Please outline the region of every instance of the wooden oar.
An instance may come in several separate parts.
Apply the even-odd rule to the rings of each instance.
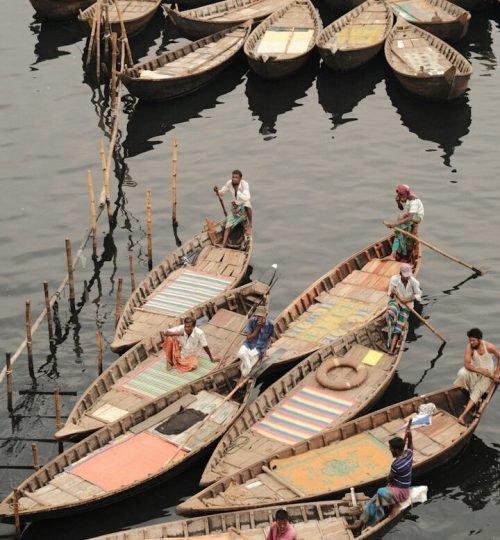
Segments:
[[[219,193],[218,189],[214,189],[215,193],[216,193],[217,197],[218,198],[223,210],[224,215],[227,216],[227,212],[222,198]]]
[[[414,240],[419,242],[447,258],[472,270],[479,275],[483,275],[484,272],[478,268],[474,266],[470,265],[463,261],[453,256],[448,254],[435,246],[415,235],[405,230],[394,227],[390,227],[389,222],[385,221],[383,222],[387,227],[397,229],[397,233],[398,232]]]
[[[243,534],[241,530],[236,528],[237,527],[229,527],[227,531],[232,532],[243,539],[244,540],[251,540],[249,537],[244,534]]]
[[[401,301],[399,297],[397,297],[399,304],[403,307],[407,309],[418,319],[433,333],[441,340],[445,343],[447,342],[447,339],[438,331],[424,318],[416,311],[411,307],[410,306],[405,304]]]

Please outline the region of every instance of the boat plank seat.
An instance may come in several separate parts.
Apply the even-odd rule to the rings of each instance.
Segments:
[[[373,259],[362,267],[362,271],[383,276],[391,277],[394,275],[399,274],[400,270],[400,263],[397,261],[386,261],[378,259]]]
[[[331,291],[331,295],[343,298],[347,298],[365,302],[371,304],[378,304],[383,300],[385,301],[387,297],[387,292],[363,286],[348,284],[341,282],[336,285]]]
[[[271,495],[279,498],[283,497],[283,498],[287,497],[288,498],[295,495],[294,491],[289,488],[284,484],[277,480],[272,476],[267,473],[262,473],[256,476],[255,480],[262,482],[262,487],[252,488],[252,494],[258,494],[264,497]]]
[[[350,529],[347,528],[347,523],[345,518],[329,518],[316,522],[318,526],[316,534],[308,535],[302,535],[302,529],[299,528],[302,523],[294,525],[296,530],[300,530],[300,538],[316,538],[319,540],[325,540],[331,538],[335,538],[335,540],[354,540],[354,537]]]
[[[361,286],[382,291],[387,291],[389,283],[390,278],[387,276],[382,276],[375,274],[359,270],[355,270],[345,278],[342,282],[351,285]]]
[[[129,412],[131,412],[140,407],[143,403],[143,399],[133,394],[122,391],[116,388],[111,388],[107,393],[103,395],[96,405],[87,411],[86,414],[87,415],[107,423],[117,420]]]

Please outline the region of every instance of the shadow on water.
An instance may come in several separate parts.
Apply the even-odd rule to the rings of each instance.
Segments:
[[[238,61],[230,66],[224,73],[198,92],[184,96],[169,102],[157,103],[150,103],[138,101],[130,96],[125,96],[125,113],[128,114],[127,135],[123,143],[123,147],[127,157],[132,157],[151,150],[163,141],[153,139],[161,137],[173,129],[176,125],[201,117],[203,111],[214,108],[224,102],[219,98],[233,90],[241,82],[247,67],[243,61]]]
[[[260,123],[259,132],[266,141],[275,138],[277,133],[276,124],[278,116],[300,106],[299,100],[305,97],[314,80],[317,70],[318,60],[315,56],[307,64],[291,77],[284,80],[272,81],[261,78],[251,70],[248,74],[245,91],[248,101],[248,105],[253,117],[257,118]]]
[[[363,99],[374,93],[375,86],[382,81],[384,74],[384,60],[380,55],[363,68],[344,73],[331,70],[323,63],[320,68],[317,80],[317,89],[319,102],[325,112],[330,115],[334,130],[341,125],[358,119],[354,117],[344,118],[356,108]]]
[[[455,44],[455,48],[469,60],[474,59],[478,60],[485,69],[485,71],[491,71],[496,68],[497,62],[493,48],[492,27],[493,23],[492,19],[496,19],[497,23],[500,18],[498,11],[490,7],[474,14],[470,21],[468,32],[460,42]]]

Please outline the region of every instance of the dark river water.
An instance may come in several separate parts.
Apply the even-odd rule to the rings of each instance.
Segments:
[[[396,378],[384,401],[389,403],[450,384],[462,362],[466,330],[472,326],[482,327],[486,338],[500,345],[498,318],[500,278],[499,92],[500,10],[498,4],[473,14],[468,34],[458,47],[475,69],[466,95],[452,104],[437,105],[414,100],[400,88],[381,57],[359,72],[348,75],[331,74],[316,59],[289,80],[271,84],[250,73],[242,59],[199,93],[162,105],[137,104],[129,95],[123,98],[118,148],[111,183],[113,215],[110,224],[103,214],[98,223],[98,256],[94,262],[88,245],[76,268],[77,311],[71,315],[66,291],[58,306],[57,346],[49,349],[45,321],[34,337],[34,359],[39,388],[79,393],[95,378],[95,330],[101,327],[107,344],[112,339],[117,278],[124,277],[124,295],[129,295],[128,256],[133,253],[138,278],[146,273],[145,191],[152,190],[154,261],[175,247],[170,215],[170,159],[172,138],[179,141],[178,184],[179,236],[185,241],[197,232],[206,216],[220,217],[220,208],[211,188],[227,179],[232,169],[240,167],[251,186],[254,203],[254,235],[253,276],[262,277],[273,262],[278,264],[282,275],[272,294],[271,313],[278,314],[306,285],[350,254],[385,234],[382,219],[395,216],[394,185],[408,182],[426,204],[421,236],[451,253],[487,270],[486,275],[472,280],[470,271],[426,250],[420,277],[424,295],[424,313],[449,340],[442,351],[436,337],[421,327],[408,345]],[[71,238],[74,256],[90,225],[86,171],[91,171],[100,192],[99,139],[110,135],[110,115],[105,97],[85,82],[83,67],[84,35],[75,23],[39,23],[27,0],[3,0],[0,39],[2,61],[0,185],[0,326],[0,353],[14,352],[24,336],[24,304],[31,298],[34,320],[43,307],[43,280],[54,291],[65,275],[64,238]],[[385,537],[393,539],[500,539],[500,400],[495,397],[468,448],[459,459],[422,480],[429,485],[429,503],[413,508]],[[176,502],[195,492],[201,468],[173,482],[116,505],[83,516],[29,526],[22,538],[78,540],[113,530],[171,519]],[[0,393],[0,495],[4,495],[31,472],[11,467],[31,465],[31,439],[51,439],[54,429],[54,409],[51,395],[19,395],[30,383],[25,352],[14,366],[14,417],[7,415],[4,381]],[[155,54],[182,40],[159,14],[142,38],[131,41],[136,59]],[[58,451],[56,444],[38,442],[43,464]],[[63,415],[68,413],[77,397],[63,396]],[[333,18],[323,4],[319,5],[325,25]],[[106,348],[106,366],[116,357]]]

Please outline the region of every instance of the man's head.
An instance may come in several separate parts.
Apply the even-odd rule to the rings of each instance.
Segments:
[[[266,306],[262,305],[261,305],[256,308],[255,313],[256,318],[257,316],[257,323],[260,324],[264,324],[266,319],[267,314],[267,310]]]
[[[184,320],[184,329],[186,333],[186,334],[190,335],[196,325],[196,320],[192,317],[186,317]]]
[[[409,199],[411,195],[411,191],[409,186],[405,184],[398,184],[396,188],[396,200],[400,201],[401,202],[405,202]]]
[[[278,509],[275,515],[275,518],[278,530],[282,533],[286,528],[288,524],[289,520],[289,516],[286,510],[282,509]]]
[[[393,457],[397,457],[401,455],[403,453],[405,444],[403,439],[400,437],[395,437],[389,440],[389,448]]]
[[[483,336],[483,335],[482,331],[478,328],[472,328],[467,332],[467,336],[469,340],[469,343],[472,349],[478,349],[480,345],[480,341],[482,340]]]
[[[239,170],[234,170],[233,169],[231,178],[233,187],[234,186],[238,186],[242,178],[242,172]]]
[[[401,280],[405,283],[407,283],[409,279],[412,275],[412,267],[410,264],[406,263],[401,263],[400,268],[400,272]]]

